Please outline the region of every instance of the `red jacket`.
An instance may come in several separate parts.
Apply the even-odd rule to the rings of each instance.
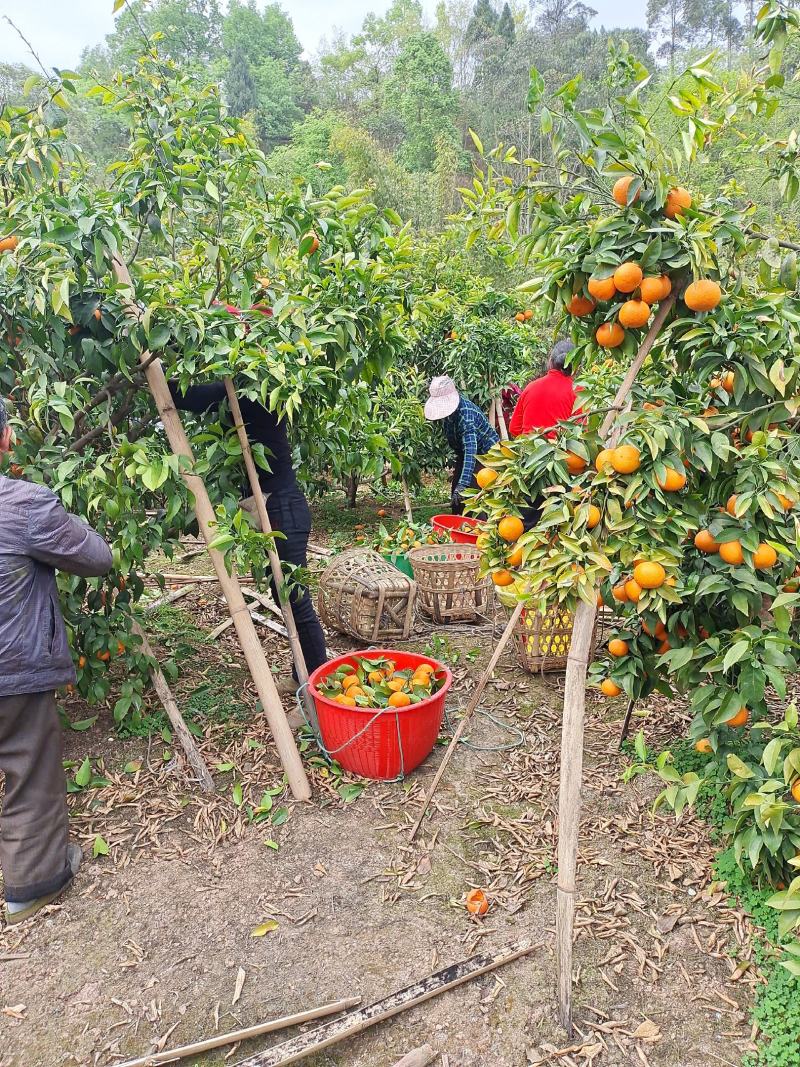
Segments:
[[[553,426],[559,421],[569,418],[573,413],[577,394],[571,377],[557,370],[550,370],[546,375],[528,384],[522,392],[515,408],[509,427],[509,434],[514,437],[529,433],[537,429],[545,429]]]

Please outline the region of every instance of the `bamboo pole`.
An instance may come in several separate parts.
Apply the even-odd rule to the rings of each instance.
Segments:
[[[531,953],[541,947],[541,943],[516,942],[506,949],[493,955],[477,955],[443,969],[366,1007],[357,1010],[308,1032],[294,1037],[263,1052],[239,1061],[234,1067],[285,1067],[352,1037],[377,1023],[392,1017],[445,992]]]
[[[429,1044],[425,1044],[403,1056],[393,1067],[427,1067],[436,1058],[437,1053]]]
[[[580,817],[584,736],[586,677],[596,613],[596,596],[593,590],[590,603],[582,600],[576,610],[565,678],[560,765],[558,831],[558,869],[556,923],[556,944],[559,997],[559,1019],[569,1036],[573,1035],[572,1014],[572,960],[577,857]],[[674,291],[660,306],[651,326],[621,384],[599,431],[601,440],[605,441],[611,431],[618,413],[622,410],[637,374],[651,350],[677,298]]]
[[[316,1008],[206,1039],[118,1064],[117,1067],[157,1067],[162,1064],[172,1063],[183,1058],[239,1042],[318,1019],[356,1007],[361,1001],[361,997],[352,997],[342,1000],[326,1004]]]
[[[312,796],[308,780],[260,641],[243,596],[235,570],[229,575],[223,555],[211,546],[215,536],[216,516],[202,478],[196,473],[194,457],[179,416],[172,399],[160,359],[151,360],[151,354],[146,350],[140,354],[140,361],[146,366],[146,377],[173,452],[188,462],[181,464],[181,474],[192,496],[199,529],[206,543],[211,561],[233,618],[240,644],[275,741],[279,755],[294,797],[299,800],[307,800]],[[115,277],[119,284],[133,291],[132,281],[126,264],[115,254],[112,263]],[[130,296],[127,302],[127,314],[139,320],[144,314]]]
[[[214,781],[183,718],[166,679],[157,663],[154,651],[141,625],[135,618],[132,622],[132,631],[140,638],[143,653],[155,662],[155,666],[150,668],[150,676],[155,690],[166,712],[189,762],[196,775],[201,788],[204,792],[211,793],[215,791]]]
[[[495,408],[501,440],[508,440],[509,436],[502,405],[502,396],[495,401]]]
[[[479,681],[461,720],[450,742],[425,798],[422,809],[412,828],[409,838],[410,842],[414,840],[417,834],[446,768],[465,729],[475,710],[496,666],[498,661],[513,633],[524,606],[523,602],[519,600],[484,672]]]
[[[282,564],[272,538],[267,551],[269,561],[291,649],[299,686],[302,690],[307,722],[316,722],[312,700],[307,688],[308,672],[298,633],[290,599],[285,592]],[[250,443],[242,415],[241,408],[232,379],[226,376],[225,386],[231,412],[242,450],[243,457],[261,528],[263,534],[269,535],[273,533],[264,495],[253,458]]]

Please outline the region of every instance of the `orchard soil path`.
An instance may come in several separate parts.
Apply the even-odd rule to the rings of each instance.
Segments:
[[[555,814],[563,675],[526,676],[509,652],[501,665],[471,734],[472,747],[460,746],[417,843],[408,846],[408,831],[441,755],[441,748],[405,783],[370,783],[353,799],[355,780],[330,774],[307,747],[315,799],[302,806],[277,793],[263,822],[251,822],[246,808],[283,781],[230,631],[208,646],[202,636],[222,619],[216,586],[204,585],[161,618],[160,649],[173,651],[184,669],[177,693],[199,707],[222,688],[239,719],[215,713],[205,720],[203,747],[219,789],[211,799],[192,789],[166,735],[117,739],[106,714],[87,730],[66,733],[66,757],[79,761],[89,754],[101,782],[72,796],[73,825],[88,855],[73,891],[36,921],[0,932],[0,1067],[103,1067],[160,1047],[180,1044],[355,994],[370,1002],[450,962],[524,937],[541,946],[532,955],[376,1027],[308,1062],[313,1067],[391,1067],[406,1052],[428,1041],[444,1067],[519,1067],[529,1064],[695,1067],[739,1063],[751,1037],[747,1017],[753,982],[748,925],[713,883],[706,829],[692,818],[651,817],[652,782],[622,785],[618,738],[621,701],[589,702],[578,908],[576,1036],[568,1041],[555,1023],[555,969],[553,951]],[[437,652],[455,663],[456,685],[451,712],[466,698],[492,648],[492,633],[440,634]],[[641,721],[654,744],[680,731],[679,711],[659,703]],[[228,1049],[184,1062],[208,1067],[236,1061],[280,1039],[274,1036],[243,1045],[226,1061]],[[461,901],[472,885],[485,888],[493,905],[484,920],[468,916]],[[275,634],[263,632],[275,668],[288,669],[288,654]],[[433,633],[418,633],[408,647],[432,651]],[[91,714],[77,700],[66,708],[72,722]],[[354,647],[345,639],[329,634],[334,651]],[[209,572],[202,555],[182,569]],[[90,858],[98,835],[110,852]],[[252,932],[272,919],[277,925],[260,937]]]

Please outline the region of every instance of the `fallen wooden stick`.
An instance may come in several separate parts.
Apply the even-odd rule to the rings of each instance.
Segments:
[[[161,576],[165,582],[172,583],[188,582],[199,583],[219,582],[218,576],[212,575],[165,574]],[[241,583],[253,583],[255,579],[251,577],[244,577],[240,576],[236,579]]]
[[[154,611],[163,606],[171,604],[189,595],[196,587],[194,584],[186,585],[179,589],[173,590],[169,593],[152,602],[148,603],[141,607],[141,611],[146,614]]]
[[[323,546],[322,546],[309,542],[307,547],[309,552],[322,556],[329,556],[333,555],[333,551]]]
[[[283,618],[283,614],[279,606],[277,606],[272,598],[256,589],[248,589],[244,591],[245,597],[252,599],[281,619]]]
[[[422,809],[411,830],[409,841],[413,841],[422,823],[438,785],[468,723],[472,716],[506,646],[512,635],[524,606],[521,600],[517,604],[486,668],[478,683],[474,693],[450,742],[425,798]]]
[[[152,647],[143,629],[137,621],[132,620],[132,631],[141,639],[143,653],[157,663],[150,669],[150,676],[155,690],[166,712],[189,762],[198,780],[201,789],[205,792],[213,793],[215,788],[213,779],[183,718],[164,675],[158,666]]]
[[[233,1032],[213,1037],[173,1049],[117,1064],[116,1067],[156,1067],[161,1064],[170,1063],[180,1059],[244,1040],[307,1022],[353,1008],[361,1002],[361,997],[354,997],[330,1003],[314,1009],[262,1023]]]
[[[262,625],[277,633],[284,638],[288,640],[289,635],[285,627],[267,618],[250,607],[250,613],[251,617],[255,623]],[[233,620],[227,619],[208,634],[207,641],[213,641],[227,631],[233,623]]]
[[[426,1044],[410,1052],[401,1058],[393,1067],[426,1067],[436,1057],[437,1053],[430,1045]]]
[[[355,1035],[373,1025],[418,1005],[444,992],[531,953],[545,942],[535,944],[515,943],[509,946],[506,952],[493,955],[477,955],[443,969],[362,1009],[351,1013],[238,1062],[234,1067],[281,1067],[296,1062]]]

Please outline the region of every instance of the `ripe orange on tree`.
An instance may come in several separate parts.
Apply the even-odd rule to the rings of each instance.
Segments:
[[[740,540],[734,539],[729,541],[721,543],[719,547],[719,553],[721,558],[726,562],[733,565],[741,565],[744,561],[743,549]]]
[[[620,687],[609,678],[605,678],[600,684],[600,691],[607,697],[616,697],[620,695],[622,691],[621,687]]]
[[[15,236],[9,236],[0,240],[0,253],[8,251],[13,251],[18,247],[19,239]]]
[[[781,493],[778,492],[774,494],[778,500],[782,507],[784,511],[788,511],[792,509],[793,503],[788,497]]]
[[[109,650],[104,650],[104,651],[97,653],[97,659],[103,662],[108,662],[111,655]]]
[[[615,348],[620,346],[623,342],[625,338],[625,330],[616,322],[609,322],[601,325],[597,330],[595,336],[598,345],[605,348]]]
[[[694,745],[696,751],[705,754],[710,754],[713,750],[710,740],[707,738],[701,738]]]
[[[621,603],[629,602],[626,587],[626,583],[622,583],[613,587],[612,591],[612,595],[614,599]]]
[[[719,552],[719,545],[709,530],[704,529],[695,534],[694,543],[697,548],[704,553],[713,554]]]
[[[747,707],[743,707],[731,718],[725,721],[725,725],[734,728],[744,727],[749,719],[749,711]]]
[[[698,279],[687,287],[683,297],[685,303],[692,311],[705,312],[713,310],[720,303],[722,295],[720,287],[715,281],[708,279]]]
[[[318,249],[320,245],[319,239],[314,230],[310,230],[301,238],[301,244],[310,238],[311,242],[306,254],[310,255],[315,253]]]
[[[583,317],[589,314],[596,308],[595,301],[576,293],[571,299],[567,305],[567,311],[572,315],[576,317]]]
[[[679,186],[670,189],[664,207],[664,214],[672,220],[692,205],[692,195],[684,188]]]
[[[757,549],[753,556],[753,565],[756,569],[763,570],[771,569],[776,564],[778,556],[776,550],[770,545],[763,542],[759,544]]]
[[[735,383],[735,374],[733,371],[729,371],[724,374],[721,384],[724,390],[730,394],[733,394]]]
[[[628,602],[637,603],[641,596],[642,588],[635,579],[631,578],[624,583],[624,588]]]
[[[514,576],[508,569],[500,568],[492,573],[492,580],[494,584],[500,587],[506,587],[510,585],[515,581]]]
[[[583,472],[587,465],[587,461],[580,456],[573,452],[568,451],[565,460],[568,471],[572,474],[578,474]]]
[[[615,657],[622,657],[628,654],[629,650],[629,644],[623,639],[616,638],[609,641],[607,648],[610,654]]]
[[[601,522],[601,510],[595,505],[590,503],[588,511],[587,523],[586,524],[588,529],[593,529]]]
[[[634,262],[627,262],[620,265],[616,270],[614,274],[614,285],[619,292],[626,293],[631,293],[639,287],[643,278],[643,273],[638,263]]]
[[[603,448],[597,455],[595,459],[595,467],[599,474],[603,468],[611,466],[611,459],[614,449]]]
[[[605,278],[600,278],[590,277],[587,283],[587,289],[591,296],[598,300],[607,301],[613,298],[616,294],[616,287],[613,275]]]
[[[618,316],[619,322],[624,328],[639,328],[645,325],[650,317],[651,311],[649,304],[642,300],[630,300],[621,305]]]
[[[795,801],[800,805],[800,778],[798,778],[793,784],[791,788],[791,794]]]
[[[518,546],[506,556],[506,563],[509,568],[516,569],[522,565],[523,559],[523,552],[522,548]]]
[[[492,485],[497,480],[498,476],[497,471],[483,466],[476,474],[476,480],[480,488],[485,489]]]
[[[657,303],[664,299],[670,293],[672,286],[671,282],[668,276],[664,275],[658,276],[645,276],[642,280],[640,287],[640,292],[641,300],[649,304]]]
[[[675,492],[680,490],[686,485],[687,477],[685,473],[674,470],[673,468],[667,467],[665,479],[657,478],[657,482],[660,488],[666,492]]]
[[[497,532],[500,538],[510,543],[517,541],[524,531],[524,525],[521,519],[516,516],[507,515],[502,518],[498,524]]]
[[[528,321],[532,318],[534,314],[533,310],[529,308],[523,312],[524,320]]]
[[[641,561],[634,567],[633,576],[635,581],[644,589],[656,589],[663,585],[666,579],[666,572],[663,566],[657,562],[649,561]]]
[[[629,188],[636,176],[634,175],[624,175],[615,181],[612,191],[613,200],[621,207],[629,206],[628,198]],[[634,204],[640,199],[640,187],[631,200],[630,205]]]
[[[736,509],[737,495],[733,493],[728,499],[726,503],[725,509],[729,515],[736,518]]]
[[[636,447],[632,445],[622,445],[612,450],[610,459],[611,465],[617,473],[626,474],[633,473],[639,469],[640,465],[640,450]]]

